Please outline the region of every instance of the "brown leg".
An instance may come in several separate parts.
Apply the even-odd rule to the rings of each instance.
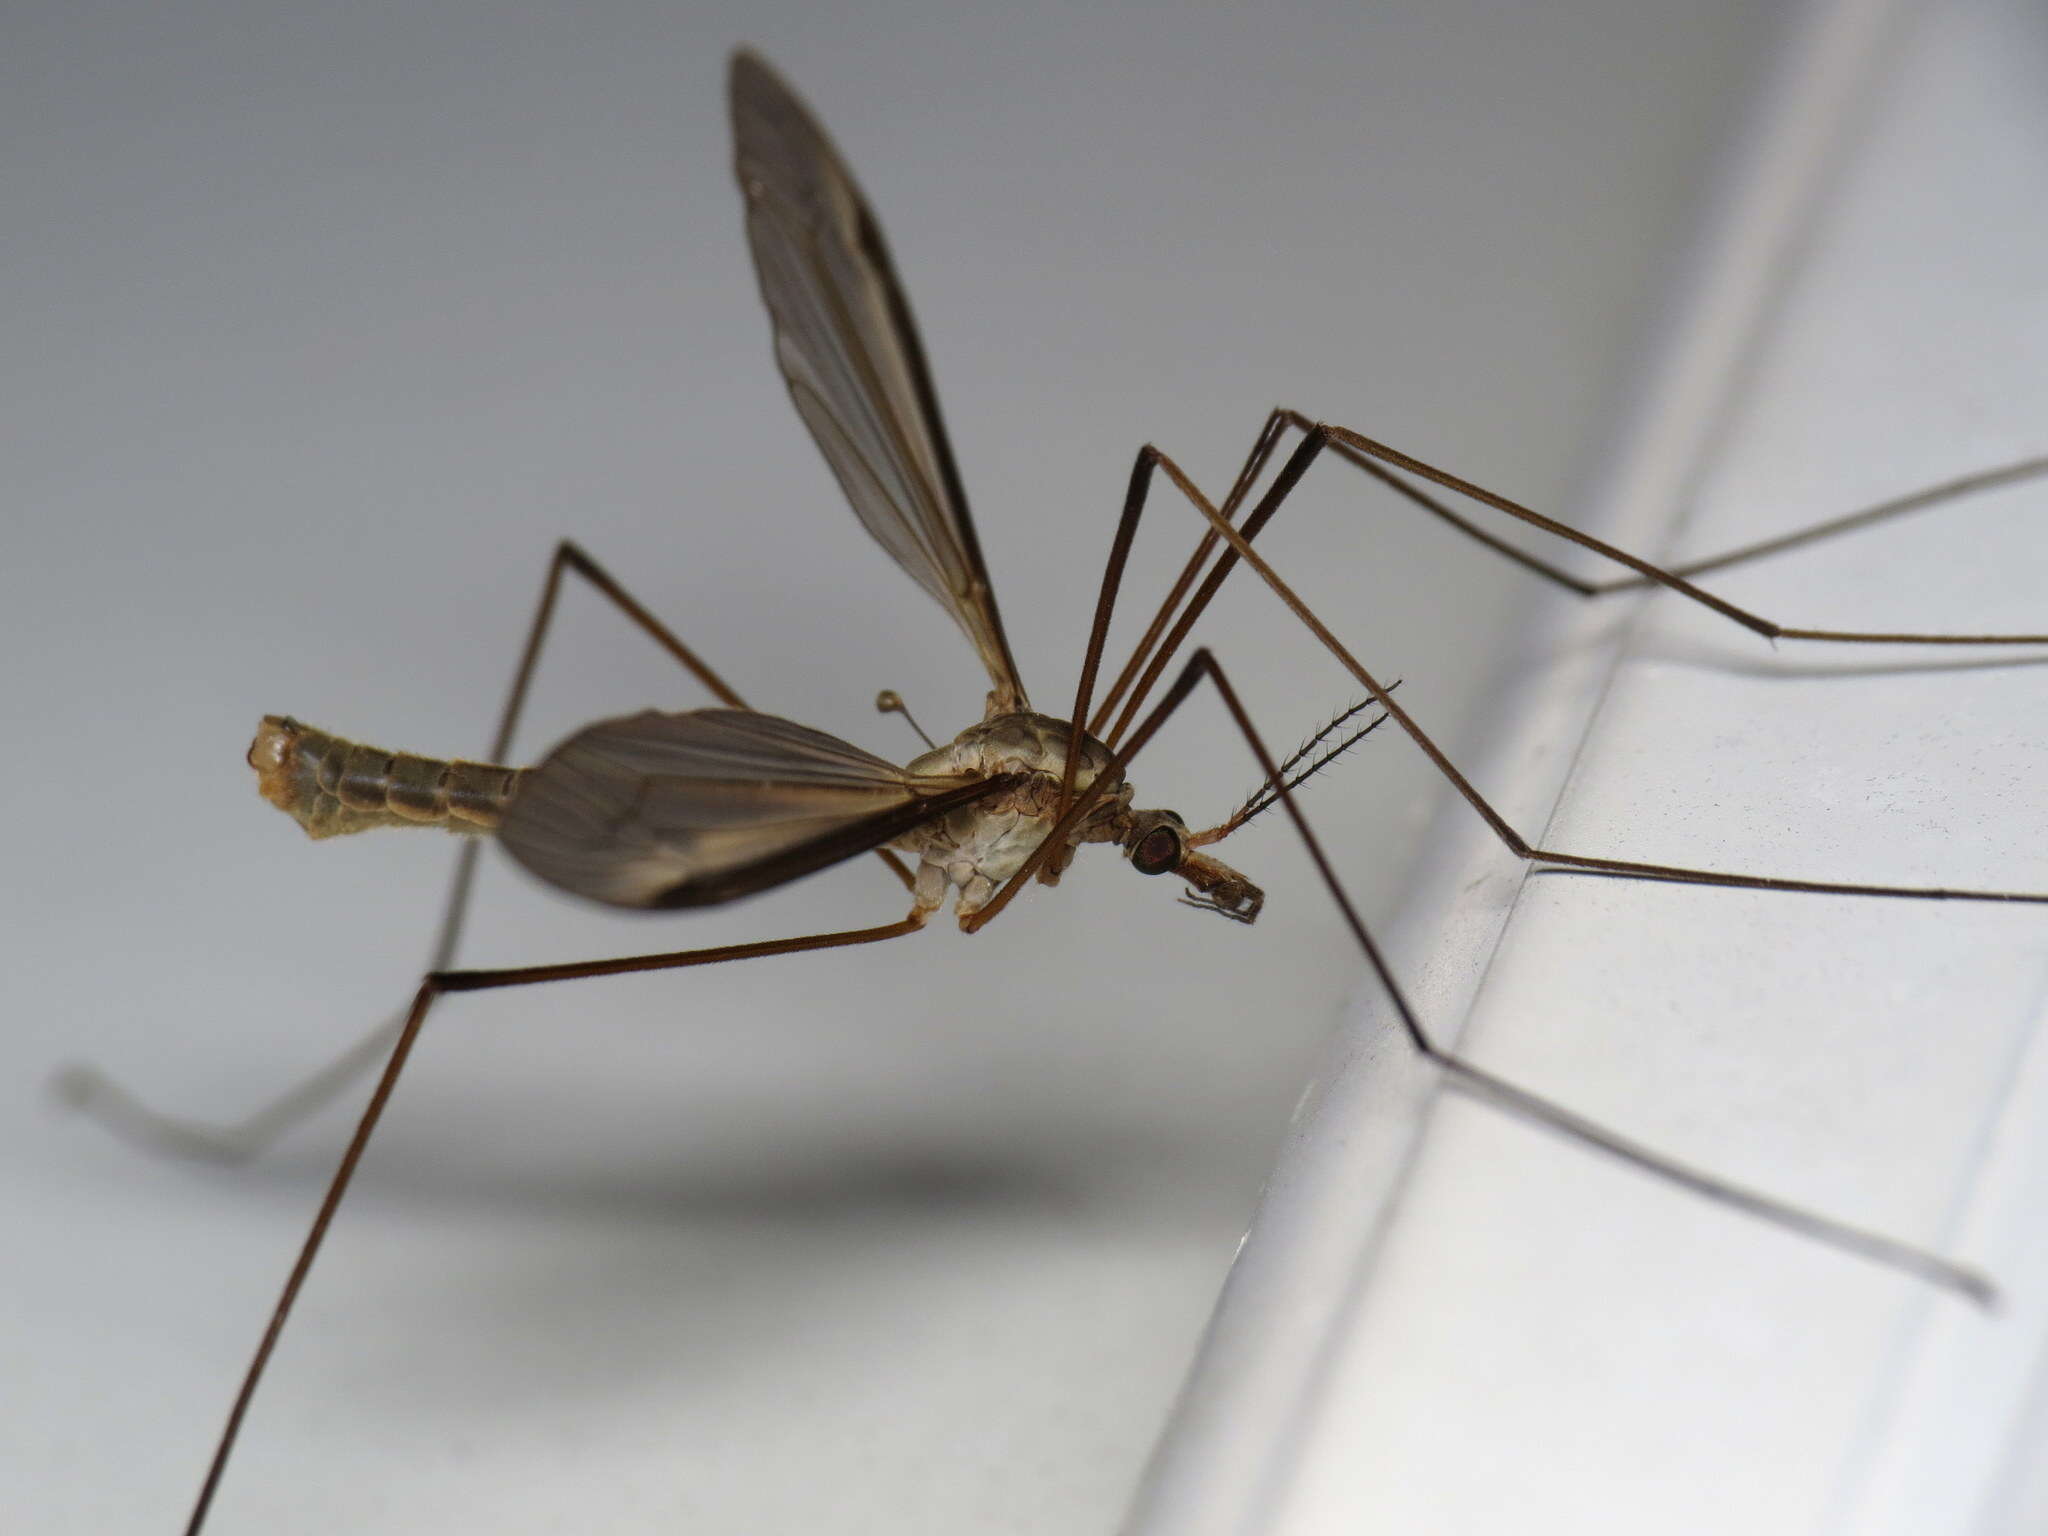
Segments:
[[[440,995],[692,966],[865,944],[903,936],[921,928],[928,914],[916,907],[904,920],[884,926],[696,950],[496,970],[433,972],[424,976],[407,1011],[385,1067],[324,1196],[238,1390],[186,1528],[186,1536],[197,1536],[203,1527],[253,1396],[334,1216],[402,1072],[433,1003]]]
[[[1089,733],[1102,736],[1108,718],[1122,701],[1160,641],[1168,623],[1187,594],[1201,568],[1220,542],[1213,529],[1205,529],[1114,683],[1087,724]],[[1233,520],[1246,495],[1270,459],[1287,424],[1283,411],[1270,413],[1220,510],[1225,520]],[[1148,490],[1152,471],[1168,461],[1150,444],[1139,451],[1125,505],[1124,521],[1134,527]],[[1179,476],[1178,466],[1170,466],[1169,473]],[[1106,629],[1106,622],[1098,617],[1098,625]],[[1084,667],[1084,678],[1090,677],[1090,669]],[[1120,530],[1118,538],[1128,539]]]
[[[1988,490],[2048,475],[2048,456],[2038,456],[1963,476],[1810,524],[1794,531],[1662,569],[1347,429],[1322,425],[1299,412],[1282,407],[1268,418],[1267,432],[1277,424],[1308,434],[1328,433],[1327,449],[1422,509],[1480,543],[1569,590],[1589,597],[1661,584],[1686,591],[1674,583],[1801,547]],[[1520,520],[1630,566],[1637,574],[1606,581],[1586,581],[1497,539],[1384,465],[1396,465]],[[2041,643],[2041,636],[1896,636],[1858,632],[1777,629],[1778,637],[1880,642],[1908,638],[1921,643]],[[1724,608],[1738,623],[1748,621]]]

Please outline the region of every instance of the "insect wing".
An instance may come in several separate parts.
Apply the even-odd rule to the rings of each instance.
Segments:
[[[745,711],[711,709],[685,713],[648,712],[592,724],[565,741],[522,779],[500,831],[500,840],[516,860],[546,882],[596,901],[630,908],[671,908],[714,904],[769,888],[880,845],[927,821],[1002,790],[1008,778],[921,778],[830,735],[772,716]]]
[[[905,570],[945,606],[973,642],[994,684],[999,710],[1026,705],[972,524],[910,308],[897,278],[879,225],[823,129],[786,84],[759,57],[740,51],[731,62],[730,89],[738,177],[746,207],[747,234],[765,303],[774,324],[776,357],[793,400],[865,527]]]

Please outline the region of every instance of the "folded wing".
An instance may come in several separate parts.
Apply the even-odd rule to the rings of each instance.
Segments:
[[[498,838],[519,863],[548,883],[599,902],[631,908],[672,908],[715,904],[769,888],[888,842],[929,820],[1002,791],[1011,780],[919,777],[830,735],[779,718],[746,711],[710,709],[684,713],[649,712],[596,723],[578,732],[523,776],[504,817]]]
[[[915,325],[877,222],[826,134],[788,86],[758,56],[742,51],[731,61],[730,90],[738,178],[745,201],[747,233],[763,296],[774,323],[776,358],[794,401],[863,524],[906,571],[946,607],[974,644],[993,682],[999,710],[1022,709],[1026,703],[988,579]]]

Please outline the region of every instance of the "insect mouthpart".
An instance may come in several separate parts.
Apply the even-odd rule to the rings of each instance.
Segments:
[[[1200,853],[1190,853],[1176,872],[1192,887],[1190,893],[1182,897],[1182,904],[1215,912],[1234,921],[1249,924],[1255,921],[1263,905],[1263,891],[1229,866]]]

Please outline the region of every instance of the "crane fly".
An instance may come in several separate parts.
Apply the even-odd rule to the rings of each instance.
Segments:
[[[1284,408],[1269,415],[1227,496],[1213,503],[1167,455],[1148,445],[1137,454],[1106,564],[1072,706],[1060,715],[1034,711],[1013,658],[914,322],[877,219],[817,119],[767,64],[743,51],[730,64],[730,99],[747,235],[788,392],[864,527],[959,626],[989,678],[984,717],[901,767],[821,731],[754,710],[590,555],[566,542],[555,551],[488,763],[450,761],[371,748],[282,716],[265,717],[248,755],[264,796],[317,838],[395,825],[490,835],[540,881],[598,904],[641,910],[722,904],[870,852],[886,860],[910,894],[907,915],[878,926],[663,953],[487,970],[450,969],[451,936],[469,887],[475,844],[465,847],[436,965],[422,979],[233,1404],[187,1531],[202,1529],[259,1379],[434,1001],[446,995],[877,943],[920,930],[951,898],[960,927],[971,934],[998,916],[1030,880],[1053,886],[1085,843],[1112,844],[1141,875],[1173,877],[1197,913],[1249,925],[1261,915],[1262,890],[1208,850],[1276,806],[1290,822],[1414,1048],[1455,1088],[1589,1149],[1811,1239],[1982,1303],[1992,1296],[1987,1279],[1936,1254],[1786,1203],[1666,1157],[1435,1046],[1353,906],[1297,800],[1303,782],[1391,722],[1528,867],[1629,879],[1857,897],[2045,903],[2048,893],[1861,884],[1623,860],[1536,845],[1501,818],[1382,681],[1355,658],[1252,545],[1319,457],[1338,458],[1420,510],[1582,596],[1659,585],[1768,639],[1841,644],[2043,645],[2048,635],[1903,633],[1797,627],[1748,611],[1694,583],[1703,573],[2048,469],[2040,459],[1979,475],[1677,569],[1665,569],[1358,433]],[[503,766],[565,572],[585,578],[706,686],[719,707],[632,715],[587,725],[530,768]],[[1248,566],[1367,695],[1293,757],[1269,750],[1216,654],[1184,643],[1227,576]],[[1218,698],[1263,776],[1258,792],[1207,826],[1137,804],[1128,771],[1167,719],[1204,686]],[[1155,479],[1162,476],[1203,525],[1194,549],[1129,658],[1097,698],[1098,677],[1130,550]],[[1502,540],[1450,505],[1442,490],[1608,559],[1627,573],[1605,584],[1584,582]],[[134,1113],[109,1093],[96,1106],[113,1118]]]

